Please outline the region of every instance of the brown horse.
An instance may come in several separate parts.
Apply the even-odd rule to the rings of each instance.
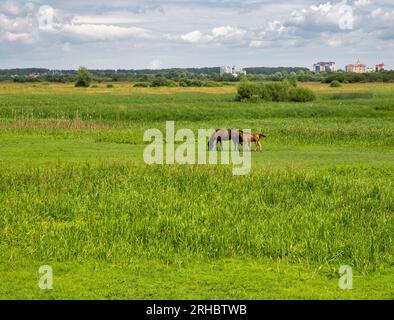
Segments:
[[[223,141],[233,141],[236,151],[237,149],[238,151],[240,143],[242,146],[243,138],[243,131],[235,129],[216,129],[215,132],[210,139],[208,143],[208,147],[211,152],[215,148],[213,147],[217,146],[220,142],[221,150],[223,150]]]
[[[241,135],[242,136],[241,141],[242,141],[241,144],[244,143],[247,150],[251,150],[251,146],[252,142],[255,142],[256,144],[255,151],[262,151],[261,139],[266,137],[263,133],[250,134],[242,132]]]

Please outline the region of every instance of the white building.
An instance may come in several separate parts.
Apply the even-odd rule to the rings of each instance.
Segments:
[[[334,72],[337,70],[335,62],[319,62],[313,65],[313,71],[317,73],[325,72],[329,71]]]
[[[242,75],[246,75],[246,71],[245,71],[241,68],[237,68],[236,66],[230,67],[232,66],[223,66],[221,67],[220,68],[220,76],[223,76],[227,74],[230,74],[235,77],[238,77]]]

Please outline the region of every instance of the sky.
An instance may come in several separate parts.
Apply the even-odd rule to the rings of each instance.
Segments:
[[[378,63],[384,62],[389,69],[394,68],[394,0],[335,0],[328,2],[324,0],[175,0],[152,0],[148,1],[136,0],[34,0],[28,1],[0,0],[0,69],[9,68],[40,67],[52,69],[75,69],[82,65],[92,69],[154,69],[178,67],[207,67],[227,65],[235,65],[240,67],[275,66],[298,66],[311,68],[313,63],[321,61],[335,61],[340,69],[347,64],[360,61],[372,67]]]

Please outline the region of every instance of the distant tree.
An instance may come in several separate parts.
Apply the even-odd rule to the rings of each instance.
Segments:
[[[296,87],[298,86],[298,77],[296,73],[295,72],[291,72],[289,76],[288,77],[288,81],[291,86]]]
[[[92,76],[88,70],[84,67],[80,67],[78,70],[76,83],[75,84],[76,87],[89,87],[92,81]]]
[[[273,75],[272,75],[271,79],[274,81],[282,81],[284,78],[284,74],[283,76],[282,72],[277,72]]]
[[[172,80],[170,80],[164,77],[155,77],[151,84],[152,87],[174,87],[178,85]]]

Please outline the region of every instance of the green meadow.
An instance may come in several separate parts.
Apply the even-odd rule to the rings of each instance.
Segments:
[[[394,299],[394,199],[393,195],[394,167],[394,84],[368,84],[348,85],[334,89],[322,84],[306,84],[317,93],[317,101],[302,103],[261,102],[260,103],[235,102],[235,88],[162,89],[144,88],[133,89],[131,84],[115,84],[113,90],[105,87],[81,89],[63,85],[36,84],[32,86],[7,84],[0,85],[0,298],[5,299]],[[265,133],[262,152],[252,152],[252,172],[245,176],[232,176],[232,165],[146,165],[143,160],[145,130],[153,127],[164,131],[166,121],[175,121],[176,129],[240,128]],[[41,265],[53,266],[53,290],[43,290],[38,287],[39,269]],[[338,269],[343,265],[353,266],[353,290],[340,290]]]

